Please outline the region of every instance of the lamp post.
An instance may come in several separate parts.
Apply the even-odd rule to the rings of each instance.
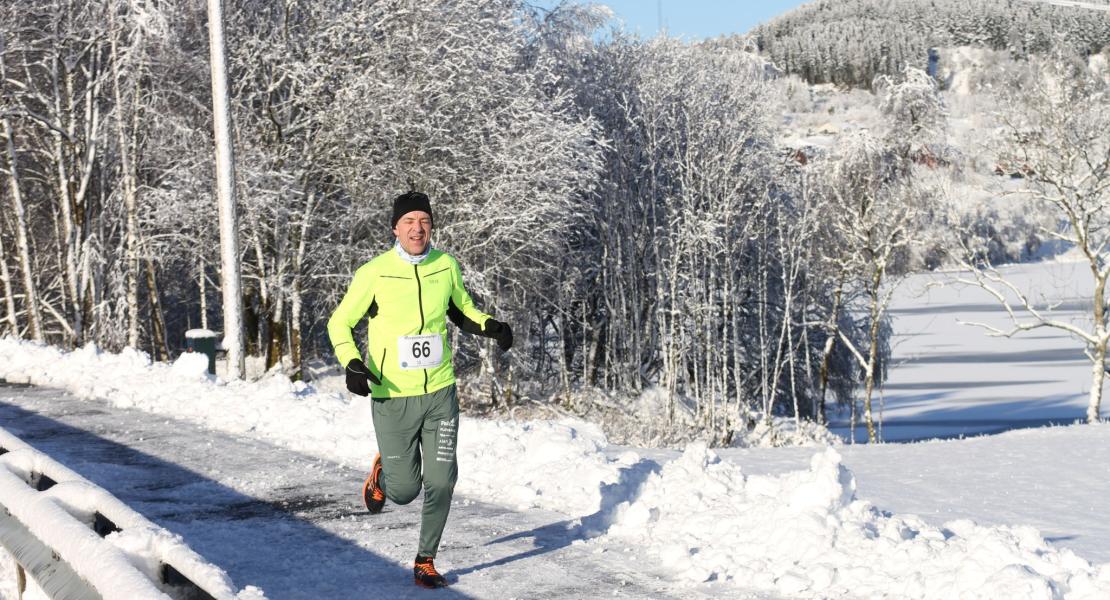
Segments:
[[[230,116],[230,102],[227,81],[226,52],[224,41],[222,0],[208,0],[210,58],[212,85],[214,137],[215,141],[217,188],[221,250],[221,284],[223,297],[224,335],[223,345],[227,353],[228,365],[227,376],[232,379],[242,378],[244,369],[244,343],[242,321],[242,299],[234,176],[234,153],[231,139]]]

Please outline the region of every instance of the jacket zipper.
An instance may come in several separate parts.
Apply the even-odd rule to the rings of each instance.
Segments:
[[[382,349],[383,351],[381,361],[379,365],[379,376],[382,382],[383,387],[385,383],[384,370],[385,360],[388,347]]]
[[[413,265],[418,291],[418,306],[420,314],[420,329],[418,333],[422,335],[425,324],[425,320],[423,312],[422,299],[422,287],[420,281],[420,277],[417,265]],[[423,368],[424,376],[424,394],[428,394],[428,370]]]

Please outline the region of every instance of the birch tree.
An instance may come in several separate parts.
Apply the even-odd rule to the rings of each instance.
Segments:
[[[670,39],[642,41],[617,36],[612,43],[600,46],[577,63],[582,79],[577,90],[579,106],[598,118],[609,141],[604,178],[594,203],[588,233],[598,285],[589,287],[578,303],[582,324],[568,324],[581,334],[569,360],[580,384],[636,391],[657,385],[665,395],[664,420],[655,431],[661,440],[680,438],[693,428],[723,443],[754,423],[755,414],[769,422],[772,415],[808,412],[816,386],[807,374],[816,369],[815,353],[805,356],[806,347],[824,343],[825,331],[808,325],[830,288],[799,245],[815,221],[807,219],[795,195],[794,178],[786,173],[769,141],[774,135],[763,63],[734,41],[687,46]]]
[[[116,110],[114,122],[122,174],[121,189],[125,210],[125,274],[126,278],[125,303],[127,310],[127,345],[137,349],[139,345],[139,262],[138,206],[138,193],[133,152],[132,136],[128,135],[131,125],[128,120],[137,108],[133,103],[124,101],[125,93],[134,94],[138,90],[125,92],[123,88],[120,46],[120,31],[115,6],[109,6],[111,50],[110,60],[112,66],[111,85]]]
[[[30,327],[31,338],[40,342],[44,341],[44,332],[38,294],[34,277],[33,264],[28,236],[28,226],[19,171],[19,158],[17,154],[14,134],[10,118],[5,115],[0,118],[0,133],[5,143],[6,174],[9,181],[9,196],[16,235],[16,245],[22,277],[24,304]],[[0,79],[6,78],[0,61]]]
[[[19,105],[25,116],[24,129],[35,150],[34,168],[48,175],[34,204],[43,209],[49,207],[47,215],[57,236],[56,267],[40,271],[45,291],[43,301],[50,315],[63,331],[66,345],[77,345],[86,341],[88,333],[90,281],[88,254],[95,231],[91,225],[95,218],[90,197],[98,182],[95,176],[102,151],[102,113],[113,105],[104,94],[109,57],[105,50],[108,36],[97,24],[114,19],[112,14],[104,14],[115,5],[106,3],[41,2],[39,8],[52,15],[50,21],[36,23],[33,18],[17,21],[25,24],[21,40],[24,50],[19,56]]]
[[[885,370],[884,352],[886,311],[901,274],[898,263],[904,256],[912,239],[921,199],[914,197],[912,185],[905,177],[906,166],[899,156],[870,134],[860,133],[846,136],[829,158],[827,180],[831,211],[829,215],[841,244],[841,275],[849,278],[846,284],[856,286],[861,294],[867,331],[866,346],[861,348],[844,331],[836,329],[839,341],[848,347],[862,372],[863,386],[863,417],[870,443],[879,442],[872,402],[875,387],[881,383]]]
[[[5,326],[5,330],[7,335],[18,338],[20,334],[16,313],[14,289],[12,285],[11,276],[4,241],[5,233],[3,229],[3,222],[0,220],[0,283],[3,287],[5,315],[2,321]]]
[[[44,251],[34,257],[39,265],[52,265],[35,271],[38,289],[36,301],[52,321],[43,322],[44,328],[62,330],[66,345],[79,344],[85,333],[85,298],[79,270],[84,250],[85,212],[95,161],[95,134],[102,104],[98,89],[102,46],[89,17],[101,17],[100,7],[43,1],[38,8],[51,15],[50,19],[37,19],[23,12],[10,10],[0,12],[0,21],[11,34],[2,57],[7,105],[11,119],[7,125],[22,141],[20,168],[28,173],[33,184],[25,187],[27,227],[36,232],[36,246],[55,249],[50,264]]]

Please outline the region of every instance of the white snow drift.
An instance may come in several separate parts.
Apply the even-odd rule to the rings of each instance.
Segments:
[[[721,460],[702,444],[691,444],[681,458],[666,464],[658,474],[650,475],[638,496],[619,506],[610,534],[628,538],[648,547],[681,576],[696,582],[719,578],[742,585],[802,597],[994,598],[1106,598],[1110,593],[1110,564],[1096,567],[1067,550],[1054,549],[1031,527],[981,527],[968,520],[952,521],[939,530],[915,517],[883,514],[867,502],[855,499],[856,482],[833,448],[813,456],[809,469],[778,476],[744,476],[740,467]]]

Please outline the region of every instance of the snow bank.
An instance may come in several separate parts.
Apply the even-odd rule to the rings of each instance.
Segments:
[[[575,420],[552,422],[541,421],[520,423],[464,419],[460,428],[459,456],[460,470],[465,476],[459,478],[458,491],[495,503],[511,505],[519,509],[544,508],[575,516],[585,516],[597,511],[601,503],[601,490],[604,485],[617,483],[622,462],[608,460],[601,451],[608,445],[604,435],[595,425]]]
[[[938,530],[913,516],[887,515],[855,497],[856,482],[833,448],[814,455],[809,469],[776,476],[745,476],[740,467],[723,461],[703,444],[691,444],[681,457],[647,478],[638,495],[618,505],[610,534],[649,548],[680,577],[693,581],[725,580],[740,586],[795,597],[836,597],[1089,599],[1110,597],[1110,565],[1095,567],[1067,550],[1054,549],[1030,527],[983,527],[967,520],[950,522]]]

